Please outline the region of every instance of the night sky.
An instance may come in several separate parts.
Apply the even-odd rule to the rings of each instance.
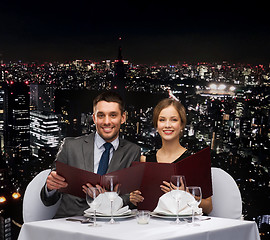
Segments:
[[[174,64],[179,61],[196,62],[206,61],[210,62],[227,60],[236,63],[250,63],[261,64],[270,63],[270,39],[269,8],[266,1],[262,4],[255,2],[234,3],[227,1],[204,2],[158,1],[113,1],[109,2],[99,1],[67,1],[63,2],[55,0],[54,2],[46,1],[27,2],[23,0],[16,4],[12,1],[1,2],[0,11],[0,57],[5,61],[13,60],[32,61],[66,61],[78,59],[89,59],[98,61],[108,59],[114,60],[117,55],[117,49],[119,44],[118,37],[122,37],[121,46],[122,44],[124,58],[136,63],[147,63]]]

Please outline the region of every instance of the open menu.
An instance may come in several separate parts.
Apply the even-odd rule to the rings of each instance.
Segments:
[[[56,161],[56,170],[59,175],[63,176],[68,184],[69,185],[65,188],[60,189],[61,192],[70,194],[78,197],[85,198],[85,194],[82,190],[82,186],[88,183],[92,184],[94,186],[98,184],[102,186],[104,181],[103,180],[105,175],[111,175],[118,176],[118,180],[120,184],[120,188],[121,194],[125,194],[140,188],[143,177],[144,171],[143,172],[144,166],[139,164],[138,165],[112,172],[101,176],[101,175],[81,169],[67,165],[68,164]]]
[[[203,194],[203,198],[211,197],[212,193],[211,166],[210,148],[206,148],[176,163],[161,163],[147,162],[145,163],[135,162],[128,168],[123,169],[106,174],[107,175],[117,175],[120,185],[121,194],[129,193],[135,190],[141,190],[144,201],[138,205],[138,208],[152,211],[157,205],[159,197],[163,194],[160,187],[163,181],[169,182],[171,175],[185,175],[187,186],[200,186]],[[102,186],[103,179],[105,175],[102,176],[98,174],[70,166],[66,164],[56,161],[56,170],[59,175],[63,176],[68,184],[68,187],[62,189],[59,191],[80,197],[85,199],[85,195],[82,189],[82,185],[89,183],[93,185],[98,184]]]

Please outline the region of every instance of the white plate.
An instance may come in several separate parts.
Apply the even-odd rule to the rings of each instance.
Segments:
[[[175,215],[168,215],[156,213],[152,212],[151,215],[153,217],[155,217],[165,219],[176,219],[177,216]],[[192,217],[192,215],[180,215],[177,217],[182,218],[188,218]],[[194,216],[196,217],[198,216],[202,216],[202,214],[195,214]]]
[[[128,213],[120,215],[113,215],[113,218],[116,219],[121,219],[134,217],[135,215],[135,214],[131,212],[129,213]],[[96,218],[99,219],[109,219],[112,217],[109,215],[98,215],[97,213]],[[85,213],[84,216],[87,217],[93,217],[93,214]]]

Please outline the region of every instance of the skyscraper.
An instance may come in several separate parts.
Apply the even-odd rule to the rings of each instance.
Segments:
[[[25,163],[29,162],[30,156],[30,131],[29,127],[30,123],[29,108],[29,86],[23,82],[12,82],[8,84],[2,83],[2,89],[4,90],[3,101],[3,107],[4,131],[3,138],[4,136],[4,148],[6,155],[6,160],[11,164],[15,166],[19,169]]]
[[[116,60],[115,59],[114,70],[114,77],[112,80],[111,84],[111,88],[112,90],[118,92],[125,100],[125,86],[126,84],[124,63],[122,55],[122,50],[121,46],[119,46],[118,51],[118,56]]]
[[[4,108],[6,100],[5,99],[6,97],[5,90],[1,84],[0,86],[0,149],[3,150],[4,146],[4,134],[5,118],[5,106]]]
[[[54,91],[55,87],[53,85],[39,84],[34,84],[34,83],[30,85],[30,105],[31,109],[29,110],[36,110],[46,112],[54,112],[55,107],[54,96]]]
[[[54,91],[55,87],[53,85],[39,84],[30,84],[30,104],[31,108],[30,115],[30,144],[32,153],[33,161],[38,161],[41,168],[47,167],[53,160],[57,151],[60,140],[60,127],[59,116],[55,114],[54,101]]]

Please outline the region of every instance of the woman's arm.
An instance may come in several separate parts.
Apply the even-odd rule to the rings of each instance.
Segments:
[[[201,203],[200,203],[199,207],[202,208],[203,212],[203,213],[207,214],[211,213],[212,209],[213,209],[212,204],[212,199],[213,198],[209,197],[205,199],[202,199]]]

